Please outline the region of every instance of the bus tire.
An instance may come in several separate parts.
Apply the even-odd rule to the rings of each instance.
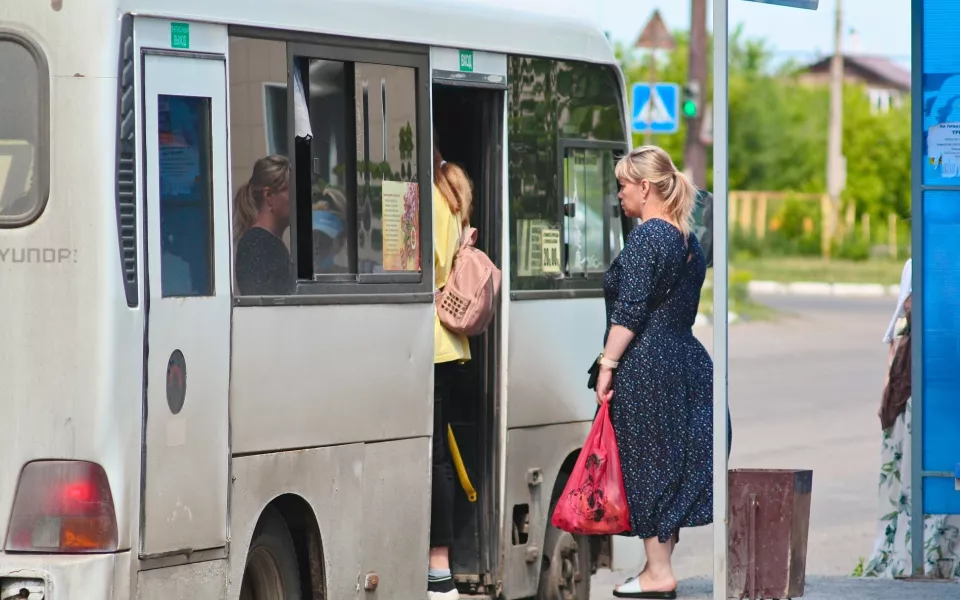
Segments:
[[[255,530],[247,556],[240,592],[240,600],[302,600],[300,576],[295,546],[285,520],[279,511],[271,507],[265,510]]]
[[[587,536],[575,535],[557,528],[548,520],[546,526],[542,570],[540,578],[537,600],[589,600],[591,587],[590,541]]]

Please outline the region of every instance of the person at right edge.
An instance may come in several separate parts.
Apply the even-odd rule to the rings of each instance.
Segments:
[[[618,162],[615,173],[621,187],[619,195],[624,215],[643,221],[631,231],[624,248],[605,273],[604,286],[607,326],[596,389],[598,403],[609,402],[611,418],[619,450],[632,531],[621,534],[643,538],[647,561],[642,571],[614,589],[614,596],[622,598],[677,598],[677,583],[670,563],[680,528],[706,526],[713,521],[713,364],[710,355],[692,332],[707,268],[699,240],[691,233],[695,194],[693,183],[676,168],[670,156],[658,146],[645,146],[635,149]],[[728,454],[732,438],[728,432]]]
[[[463,364],[471,359],[470,347],[466,336],[454,334],[445,328],[435,315],[435,364],[434,419],[432,465],[432,494],[428,588],[428,600],[455,600],[459,597],[450,568],[450,549],[454,542],[454,517],[455,491],[454,468],[447,440],[447,426],[446,407],[457,400],[452,397]],[[435,290],[443,289],[450,274],[459,247],[463,228],[468,224],[472,201],[472,184],[466,173],[458,166],[443,160],[435,145],[434,154],[433,211]]]

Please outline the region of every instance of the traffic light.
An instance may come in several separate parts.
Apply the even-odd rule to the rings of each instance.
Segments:
[[[698,117],[700,108],[700,90],[698,82],[690,81],[683,89],[683,94],[682,111],[685,117],[689,119]]]

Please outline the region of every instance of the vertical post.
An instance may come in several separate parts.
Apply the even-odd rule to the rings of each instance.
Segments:
[[[655,97],[656,91],[656,49],[651,47],[650,52],[649,78],[650,82],[649,108],[648,115],[647,130],[645,134],[645,145],[653,145],[653,134],[652,130],[654,114],[656,107]]]
[[[911,481],[910,518],[912,569],[913,575],[923,575],[924,546],[923,457],[923,417],[924,395],[923,380],[924,310],[923,267],[925,260],[923,249],[924,219],[923,168],[923,75],[924,0],[912,0],[912,12],[912,128],[911,145],[912,179],[911,226],[912,270],[912,323],[911,327],[912,349],[911,373],[912,385],[911,412]]]
[[[714,479],[713,514],[714,547],[713,554],[713,600],[726,600],[727,591],[728,513],[727,427],[728,385],[728,145],[729,141],[728,128],[728,0],[713,0],[713,23],[714,45],[713,53],[714,87],[713,117],[714,137],[713,153],[714,187],[714,280],[713,289],[714,323],[713,327],[714,393],[713,415],[714,433],[713,458]]]
[[[843,187],[843,171],[844,167],[842,146],[843,124],[843,70],[844,66],[842,44],[842,0],[836,0],[836,10],[834,28],[834,51],[830,68],[830,105],[828,139],[828,163],[827,178],[828,194],[830,198],[830,212],[827,219],[827,233],[832,243],[836,234],[840,207],[840,197]]]
[[[686,146],[684,162],[684,167],[692,177],[695,185],[702,189],[706,189],[707,182],[706,173],[706,147],[702,139],[703,115],[702,111],[707,88],[707,0],[691,0],[691,28],[689,50],[688,82],[698,84],[700,92],[697,100],[698,112],[696,117],[688,119],[687,124]]]

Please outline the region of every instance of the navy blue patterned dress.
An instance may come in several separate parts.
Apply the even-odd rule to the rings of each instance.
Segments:
[[[622,356],[614,377],[614,393],[610,411],[621,458],[624,484],[631,515],[631,535],[643,538],[657,537],[665,544],[680,528],[702,526],[712,523],[713,359],[692,332],[706,271],[705,257],[695,235],[689,235],[690,260],[686,263],[687,251],[681,231],[665,220],[651,219],[632,229],[625,246],[605,274],[604,286],[608,333],[613,324],[627,327],[636,335]],[[651,309],[676,281],[676,286],[669,298],[651,313]]]

